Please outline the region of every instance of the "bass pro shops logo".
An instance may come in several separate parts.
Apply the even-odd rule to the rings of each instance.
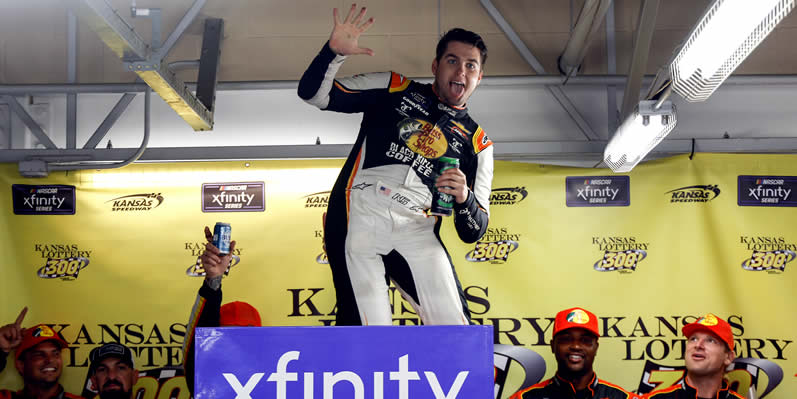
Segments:
[[[528,193],[525,187],[508,187],[506,188],[498,188],[492,190],[489,200],[491,206],[498,205],[514,205],[522,201],[527,197]]]
[[[762,237],[740,236],[740,243],[745,246],[746,250],[752,251],[751,256],[743,261],[741,265],[744,270],[753,271],[766,271],[770,273],[781,273],[785,271],[786,264],[794,260],[797,255],[797,244],[793,243],[787,243],[784,237],[774,237],[766,236]]]
[[[592,244],[598,246],[599,250],[603,252],[601,258],[596,261],[593,266],[594,270],[603,272],[612,271],[618,271],[622,273],[630,273],[636,270],[639,263],[647,257],[647,251],[649,247],[649,243],[638,242],[636,238],[632,237],[592,237]]]
[[[302,197],[304,200],[304,208],[325,208],[328,206],[329,196],[331,192],[330,190],[311,194]]]
[[[106,201],[106,203],[111,203],[111,212],[147,211],[151,210],[161,205],[164,199],[161,193],[141,193],[139,194],[133,194],[119,197]]]
[[[466,254],[465,259],[470,262],[488,262],[496,264],[504,263],[508,260],[509,254],[515,251],[519,246],[519,241],[520,234],[512,234],[506,227],[496,228],[492,228],[488,227],[486,232],[480,241],[475,244],[475,248]]]
[[[797,195],[791,195],[797,187],[797,176],[738,176],[738,206],[745,206],[797,207]]]
[[[65,281],[76,280],[80,271],[88,266],[92,250],[80,250],[76,244],[34,244],[34,251],[41,256],[45,263],[37,271],[38,277],[45,279],[52,279],[59,278]]]
[[[671,194],[670,203],[703,203],[711,201],[719,195],[721,191],[718,187],[718,185],[693,185],[671,190],[664,194]]]

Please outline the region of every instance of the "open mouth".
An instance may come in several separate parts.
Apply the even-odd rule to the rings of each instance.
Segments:
[[[464,92],[465,90],[465,86],[463,82],[459,82],[453,81],[454,82],[450,82],[450,87],[453,94],[457,96],[461,96]]]
[[[580,354],[569,354],[567,357],[568,361],[572,363],[578,363],[583,361],[584,360],[584,356]]]

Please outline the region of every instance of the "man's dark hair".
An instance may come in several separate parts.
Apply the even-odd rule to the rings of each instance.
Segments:
[[[436,50],[436,60],[439,62],[447,48],[449,42],[454,41],[462,42],[473,46],[479,49],[481,57],[481,62],[482,66],[486,63],[487,55],[487,48],[481,36],[474,32],[460,28],[455,28],[450,30],[442,36],[437,45]]]

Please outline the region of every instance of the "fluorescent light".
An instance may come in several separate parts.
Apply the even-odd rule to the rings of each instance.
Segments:
[[[659,108],[655,109],[657,101],[656,100],[641,101],[634,111],[626,119],[609,142],[604,152],[604,162],[615,172],[629,172],[665,137],[673,130],[677,122],[676,108],[671,101],[664,101]]]
[[[706,100],[716,89],[794,7],[796,0],[714,0],[693,30],[671,65],[670,72],[673,83],[673,90],[692,103]]]

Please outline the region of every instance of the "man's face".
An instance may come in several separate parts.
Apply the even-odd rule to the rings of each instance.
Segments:
[[[477,47],[463,42],[453,41],[447,43],[447,47],[439,61],[435,59],[432,65],[432,71],[435,77],[434,86],[438,95],[447,105],[460,107],[464,105],[480,82],[483,73],[482,68],[480,51]]]
[[[685,362],[688,373],[693,375],[700,376],[724,373],[724,369],[733,362],[734,357],[733,352],[729,350],[724,342],[714,335],[709,332],[694,332],[687,340]]]
[[[138,378],[138,372],[123,361],[118,357],[111,356],[102,360],[91,377],[92,382],[98,391],[101,399],[130,399],[132,388],[135,384]]]
[[[45,341],[25,351],[19,359],[15,363],[16,367],[26,384],[31,384],[43,388],[48,388],[56,385],[61,374],[62,370],[61,347],[57,344],[51,341]]]
[[[560,332],[553,338],[552,345],[552,351],[556,359],[558,366],[558,372],[566,374],[577,374],[582,375],[592,371],[592,367],[598,348],[598,339],[594,334],[585,329],[579,328],[571,328]]]

